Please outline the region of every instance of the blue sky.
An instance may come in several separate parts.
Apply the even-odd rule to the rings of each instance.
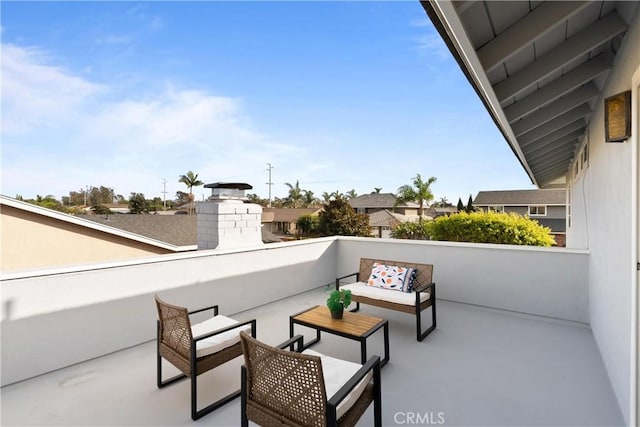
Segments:
[[[88,186],[108,185],[127,198],[131,192],[143,192],[147,198],[162,197],[164,178],[168,200],[187,188],[176,180],[191,169],[206,183],[228,181],[248,182],[260,196],[267,197],[267,162],[272,164],[273,197],[287,195],[286,181],[316,193],[355,190],[360,195],[381,186],[383,192],[394,192],[418,173],[439,179],[431,188],[437,198],[446,197],[453,202],[482,190],[533,188],[526,175],[431,24],[418,1],[383,2],[5,2],[1,4],[2,44],[2,195],[27,197],[50,194],[59,197]],[[201,187],[194,190],[198,199],[209,192]]]

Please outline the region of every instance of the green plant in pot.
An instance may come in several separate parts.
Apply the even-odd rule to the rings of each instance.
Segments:
[[[343,317],[343,313],[344,309],[350,305],[351,301],[351,290],[333,290],[330,294],[327,300],[327,306],[331,313],[332,319],[340,319]]]

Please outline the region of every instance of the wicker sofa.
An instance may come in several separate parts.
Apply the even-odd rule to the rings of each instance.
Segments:
[[[336,279],[335,285],[337,289],[349,289],[352,293],[352,301],[356,303],[356,308],[351,311],[359,311],[361,303],[412,314],[416,316],[416,340],[421,341],[436,328],[436,286],[432,280],[433,270],[433,265],[427,264],[365,258],[361,258],[359,271]],[[372,270],[374,263],[417,269],[412,292],[402,292],[370,286],[366,282]],[[431,307],[432,325],[422,332],[421,317],[422,311]],[[342,283],[348,278],[355,276],[356,283]]]

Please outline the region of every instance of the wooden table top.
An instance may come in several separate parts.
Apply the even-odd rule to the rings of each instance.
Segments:
[[[361,337],[365,335],[381,323],[385,321],[384,319],[365,315],[357,313],[352,313],[345,310],[343,314],[343,319],[332,319],[329,309],[325,306],[317,306],[309,310],[299,314],[293,317],[294,320],[307,323],[313,325],[358,337]]]

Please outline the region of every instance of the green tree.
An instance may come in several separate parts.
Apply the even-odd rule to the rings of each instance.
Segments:
[[[67,204],[71,206],[75,206],[84,205],[85,203],[86,190],[82,189],[79,191],[70,191],[69,194],[69,199]]]
[[[257,194],[253,193],[248,193],[246,196],[248,201],[251,203],[260,205],[264,207],[268,207],[268,200],[260,197]]]
[[[462,212],[465,208],[463,203],[460,197],[457,204],[457,208],[458,212]]]
[[[435,204],[434,202],[434,206],[441,207],[449,207],[453,205],[448,201],[447,197],[441,197]]]
[[[304,206],[307,207],[311,207],[316,206],[319,204],[319,200],[315,197],[314,192],[309,190],[304,190]]]
[[[347,191],[345,195],[347,199],[351,199],[357,197],[357,193],[356,193],[355,189],[351,189],[353,190]]]
[[[320,234],[327,236],[338,235],[354,236],[371,237],[371,228],[369,224],[369,217],[365,214],[357,214],[349,204],[346,198],[342,197],[337,197],[324,206],[324,210],[319,213],[319,223],[318,227]]]
[[[140,193],[131,193],[128,204],[130,213],[134,214],[147,213],[148,211],[147,201],[146,200],[144,194]]]
[[[397,204],[400,204],[410,202],[417,202],[419,205],[419,209],[418,213],[419,217],[419,222],[422,222],[423,208],[426,201],[427,205],[434,197],[432,192],[430,186],[437,181],[437,178],[431,177],[425,181],[422,178],[420,174],[417,174],[413,181],[413,185],[404,185],[398,188],[397,193]]]
[[[475,210],[473,206],[473,200],[471,195],[469,195],[469,197],[465,211],[468,213],[472,213]]]
[[[184,183],[189,190],[189,200],[191,204],[189,212],[191,214],[194,209],[194,200],[192,190],[194,186],[200,186],[204,184],[201,180],[198,179],[198,174],[194,174],[192,171],[188,171],[186,175],[180,175],[178,182]]]
[[[420,222],[404,222],[397,225],[391,230],[391,237],[399,239],[403,239],[424,240],[428,238],[430,233],[429,230],[430,222],[426,221]]]
[[[305,214],[300,216],[296,222],[297,229],[304,235],[312,235],[317,233],[319,225],[319,219],[318,215],[314,214]]]
[[[37,195],[35,199],[25,200],[29,203],[37,205],[46,208],[62,212],[66,212],[66,210],[61,202],[56,199],[54,195],[48,195],[44,196]]]
[[[155,211],[153,212],[162,211],[163,207],[163,202],[161,198],[159,197],[155,197],[155,198],[151,200],[147,200],[147,207],[149,211]]]
[[[177,191],[175,197],[175,203],[177,206],[181,206],[190,202],[190,197],[188,193],[180,191]]]
[[[114,197],[114,189],[104,186],[98,187],[90,187],[87,199],[87,203],[93,206],[101,204],[105,205],[113,203]]]
[[[286,200],[285,204],[287,207],[298,208],[304,205],[304,190],[300,189],[299,183],[298,179],[294,185],[287,183],[284,184],[289,188],[289,193]]]
[[[102,204],[96,204],[91,207],[91,211],[95,214],[101,215],[105,215],[112,214],[112,211],[106,206]]]
[[[374,187],[374,193],[376,194],[380,194],[380,193],[382,189],[381,187]]]

